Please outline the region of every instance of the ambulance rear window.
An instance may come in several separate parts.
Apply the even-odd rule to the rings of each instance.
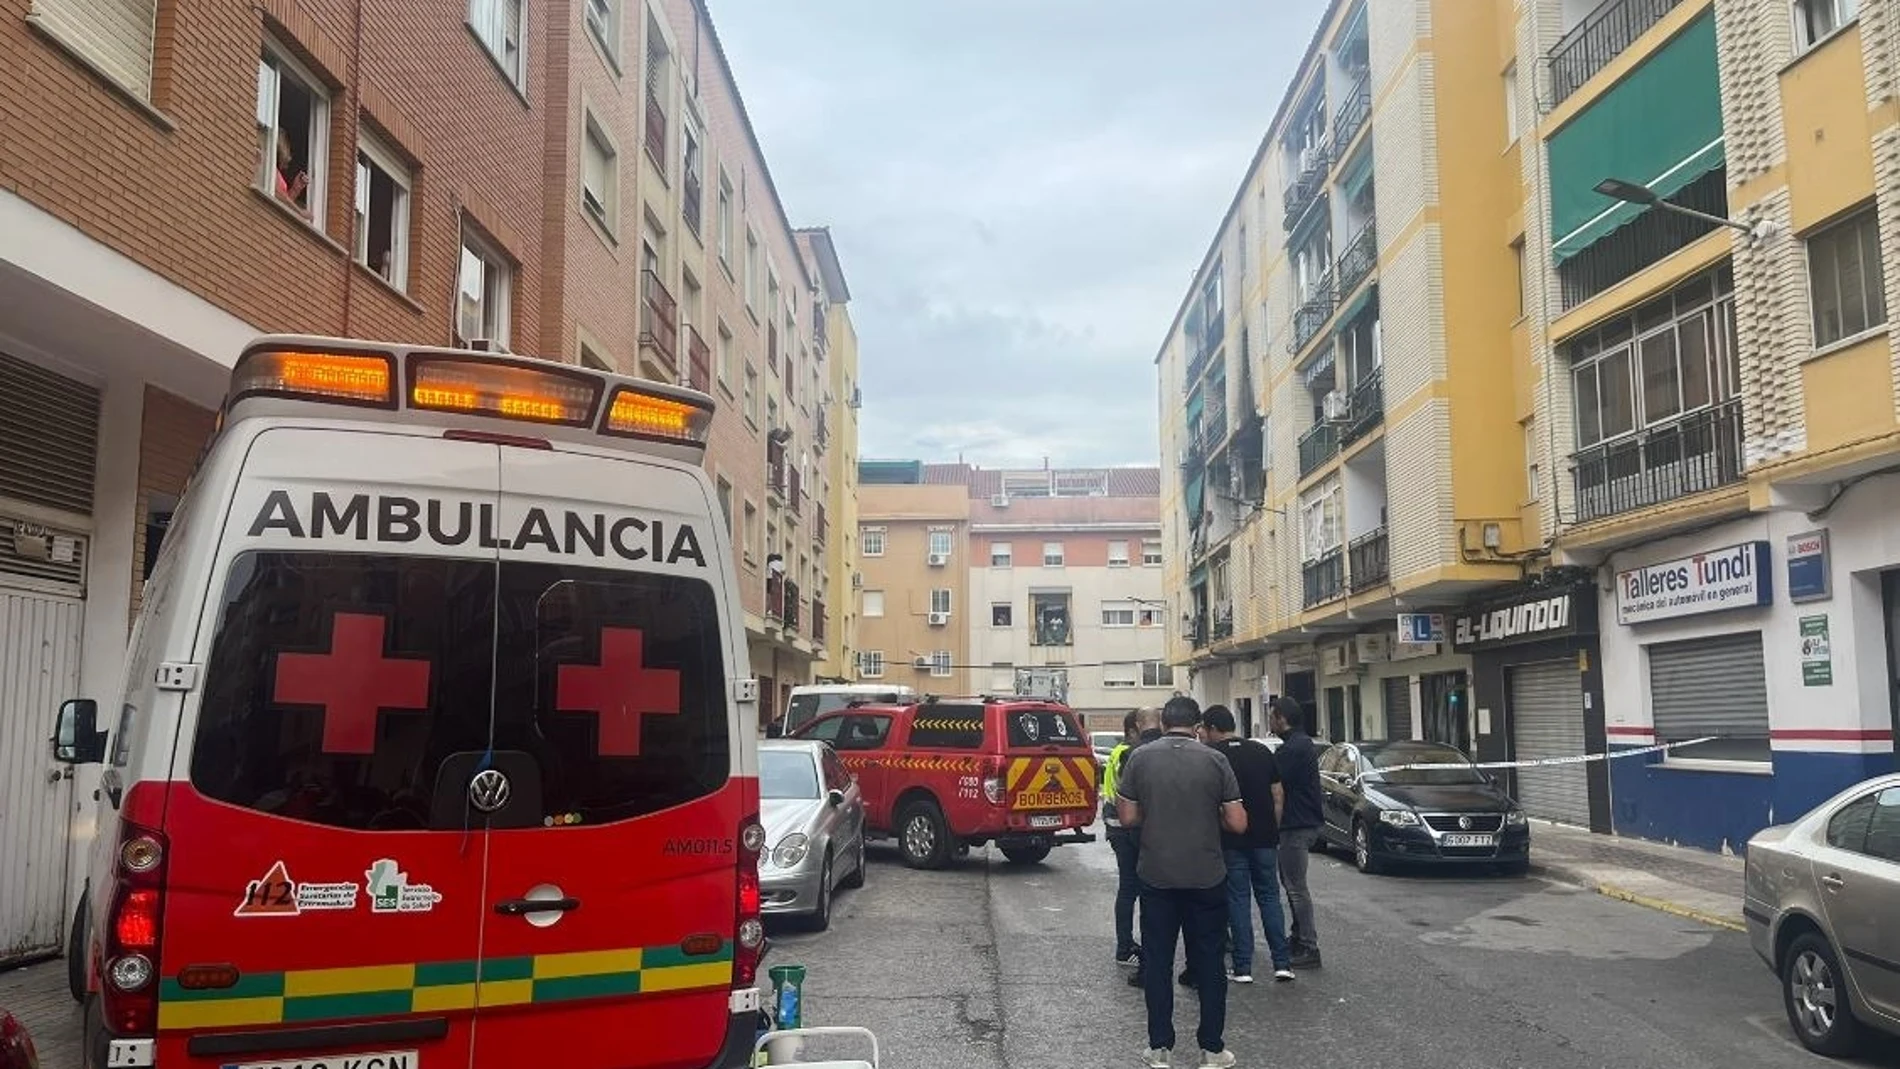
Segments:
[[[1008,732],[1009,743],[1012,748],[1029,748],[1055,745],[1080,749],[1089,747],[1087,739],[1079,730],[1068,713],[1057,709],[1009,709],[1003,713]]]

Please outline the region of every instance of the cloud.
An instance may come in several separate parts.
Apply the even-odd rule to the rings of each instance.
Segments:
[[[861,451],[865,456],[968,460],[990,465],[1154,463],[1158,452],[1154,354],[1323,11],[1323,0],[1177,0],[1164,8],[1128,0],[713,0],[712,12],[779,192],[795,225],[830,225],[852,287],[864,396]]]

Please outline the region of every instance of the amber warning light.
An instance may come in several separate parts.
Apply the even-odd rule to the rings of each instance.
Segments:
[[[392,405],[393,363],[390,356],[274,350],[253,353],[237,368],[232,395],[267,394],[385,405]]]
[[[602,430],[611,434],[698,443],[704,443],[711,413],[703,407],[671,398],[659,396],[622,386],[615,391]]]

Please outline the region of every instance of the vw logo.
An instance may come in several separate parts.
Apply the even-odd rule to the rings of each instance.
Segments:
[[[1469,830],[1474,825],[1471,817],[1467,815],[1459,818],[1458,822],[1460,829]]]
[[[507,777],[500,771],[490,768],[477,773],[470,782],[469,797],[471,805],[477,810],[484,813],[493,813],[506,805],[510,798],[511,788]]]

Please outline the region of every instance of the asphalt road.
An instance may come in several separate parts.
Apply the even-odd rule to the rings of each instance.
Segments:
[[[1338,860],[1316,859],[1313,880],[1326,966],[1291,983],[1230,987],[1227,1043],[1245,1066],[1360,1069],[1659,1067],[1675,1069],[1849,1065],[1900,1067],[1900,1044],[1884,1043],[1860,1062],[1832,1063],[1801,1050],[1787,1031],[1776,982],[1749,948],[1745,937],[1540,879],[1430,874],[1364,878]],[[1023,1069],[1139,1066],[1145,1035],[1140,995],[1112,962],[1113,858],[1101,843],[1058,848],[1042,866],[1011,867],[994,850],[978,850],[945,872],[904,869],[889,848],[874,848],[867,889],[841,895],[830,932],[775,931],[769,964],[804,963],[806,1024],[862,1025],[876,1031],[891,1069]],[[1194,1066],[1192,998],[1177,1000],[1177,1066]]]

